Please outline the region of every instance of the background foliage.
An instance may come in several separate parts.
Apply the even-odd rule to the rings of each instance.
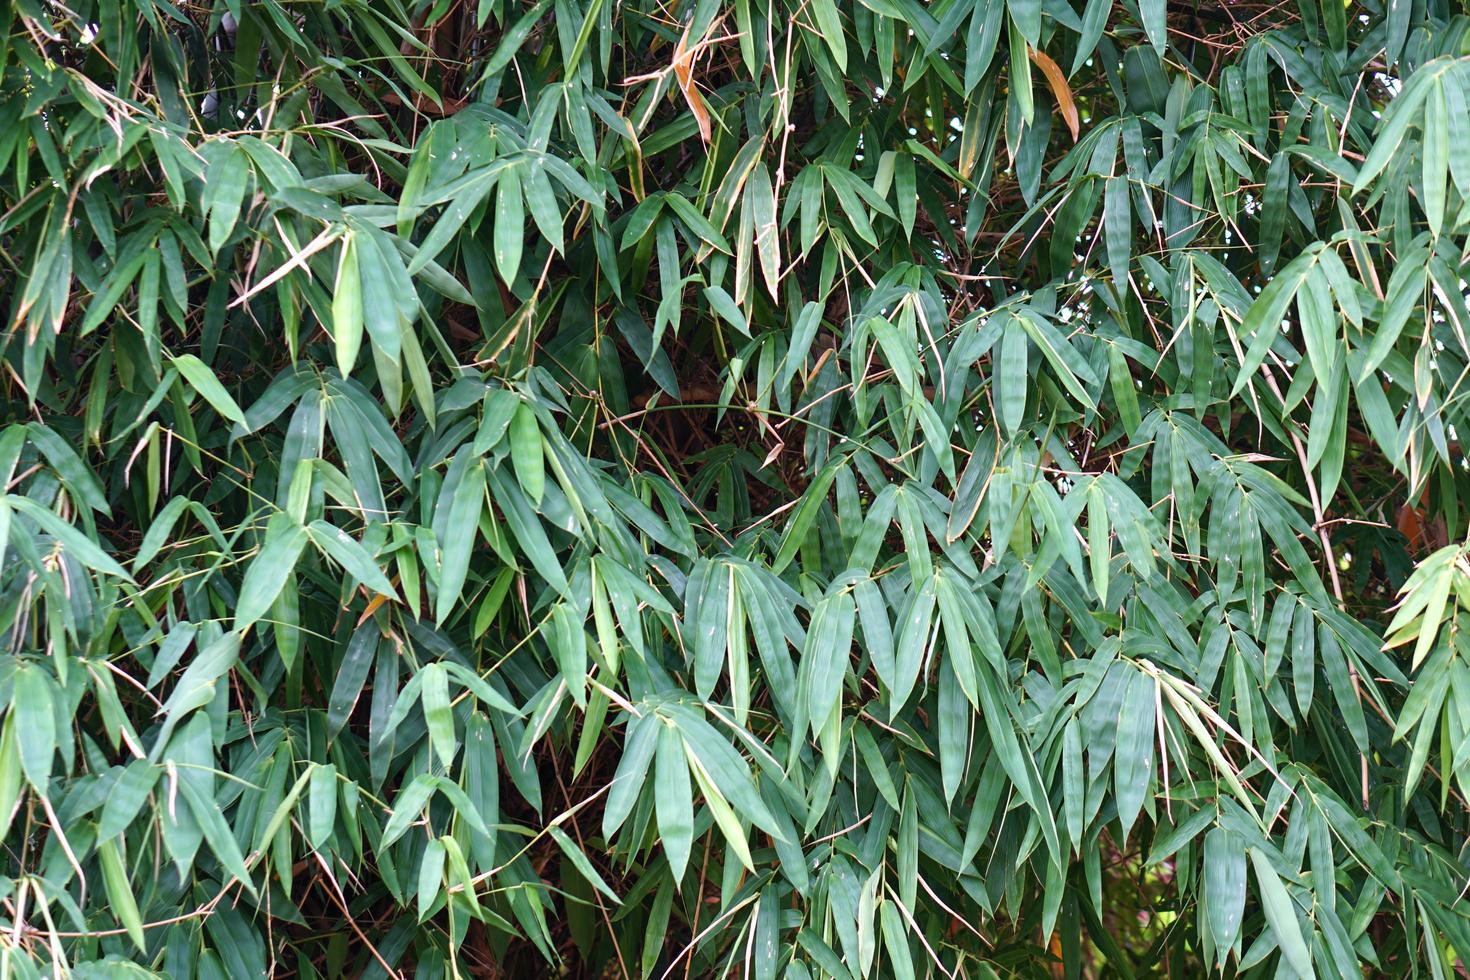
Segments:
[[[1196,3],[1167,0],[478,0],[14,0],[0,42],[0,258],[4,263],[0,655],[0,970],[17,976],[534,975],[807,977],[1463,974],[1470,944],[1466,841],[1470,833],[1470,581],[1463,453],[1470,319],[1463,278],[1470,218],[1470,22],[1451,0]]]

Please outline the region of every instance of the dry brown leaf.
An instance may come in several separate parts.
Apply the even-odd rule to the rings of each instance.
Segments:
[[[708,111],[693,79],[694,50],[698,46],[689,44],[689,37],[687,31],[681,37],[674,51],[673,70],[678,86],[696,120],[702,140],[706,145],[711,141],[711,123]]]
[[[1031,59],[1041,70],[1054,96],[1074,142],[1079,138],[1079,118],[1072,92],[1064,74],[1056,62],[1043,52],[1035,49],[1027,48]]]

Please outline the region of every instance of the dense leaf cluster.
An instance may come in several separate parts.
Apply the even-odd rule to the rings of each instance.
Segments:
[[[0,15],[0,293],[5,318],[0,439],[0,971],[18,976],[501,975],[836,977],[1456,975],[1470,958],[1470,572],[1463,450],[1470,368],[1470,20],[1453,0],[933,0],[13,0]]]

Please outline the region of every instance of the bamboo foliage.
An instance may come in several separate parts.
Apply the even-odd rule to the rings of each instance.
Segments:
[[[0,972],[7,976],[749,976],[753,978],[1458,975],[1470,964],[1470,572],[1465,380],[1470,359],[1470,18],[1455,0],[1173,4],[1158,0],[679,0],[15,0],[0,16],[0,353]]]

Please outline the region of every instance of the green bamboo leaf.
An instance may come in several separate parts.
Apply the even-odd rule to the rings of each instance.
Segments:
[[[497,163],[476,171],[464,178],[465,182],[451,198],[435,225],[419,246],[407,268],[408,274],[417,274],[427,267],[450,245],[466,223],[490,194],[507,165],[503,163]]]
[[[406,832],[408,828],[421,814],[424,807],[435,792],[437,785],[434,776],[420,775],[401,790],[393,802],[393,808],[388,821],[384,827],[379,849],[386,849]]]
[[[900,624],[896,648],[893,677],[883,679],[890,690],[890,718],[896,718],[914,688],[927,648],[932,618],[937,599],[934,578],[930,576],[920,581],[912,596]]]
[[[1041,42],[1041,0],[1008,0],[1006,6],[1012,22],[1022,38],[1031,46],[1039,46]]]
[[[771,571],[780,573],[792,560],[801,546],[838,472],[845,461],[843,457],[834,457],[816,476],[804,491],[782,538],[776,554],[771,563]]]
[[[1292,630],[1291,658],[1293,685],[1297,704],[1303,718],[1307,716],[1312,706],[1316,666],[1316,653],[1314,620],[1310,609],[1305,605],[1297,605]]]
[[[1414,122],[1434,80],[1432,71],[1420,71],[1414,75],[1398,97],[1394,99],[1380,120],[1377,135],[1359,170],[1351,194],[1361,193],[1390,163],[1398,152],[1410,126]]]
[[[204,179],[204,192],[201,204],[208,217],[210,254],[217,253],[234,231],[242,209],[250,175],[249,157],[239,145],[227,140],[213,145],[221,148],[213,154]]]
[[[552,186],[541,161],[536,161],[525,170],[522,188],[526,203],[539,230],[554,250],[559,253],[564,252],[563,217],[557,204]]]
[[[997,407],[1000,419],[1010,434],[1015,435],[1025,419],[1025,407],[1029,385],[1028,358],[1029,344],[1026,332],[1016,317],[1010,317],[1004,329],[998,367]]]
[[[340,565],[358,581],[379,594],[391,599],[397,598],[391,582],[365,547],[340,529],[324,521],[311,522],[308,529],[312,542]]]
[[[129,937],[140,952],[146,952],[146,944],[140,911],[124,866],[124,862],[115,837],[101,841],[98,847],[98,854],[109,903],[118,920],[124,927]]]
[[[40,796],[45,797],[49,794],[49,784],[58,741],[53,680],[41,667],[25,666],[14,672],[12,710],[15,715],[21,765],[27,781]]]
[[[1240,333],[1243,338],[1249,338],[1250,343],[1231,391],[1232,398],[1246,386],[1264,361],[1272,345],[1280,336],[1280,325],[1299,288],[1305,283],[1314,263],[1314,255],[1305,253],[1291,262],[1275,276],[1251,305],[1241,323]]]
[[[418,919],[421,923],[433,912],[443,886],[446,857],[445,846],[440,839],[432,839],[425,846],[418,870],[416,895],[417,899]]]
[[[1429,273],[1425,252],[1417,250],[1402,257],[1390,278],[1383,306],[1383,313],[1358,373],[1357,380],[1361,382],[1366,379],[1386,360],[1428,287]]]
[[[313,848],[320,849],[331,835],[336,821],[338,790],[337,786],[338,778],[335,765],[315,765],[311,771],[308,792],[308,805],[307,840]]]
[[[184,380],[222,416],[234,423],[243,424],[245,420],[243,413],[234,399],[222,385],[211,368],[191,353],[172,357],[172,363]]]
[[[1267,171],[1261,214],[1260,234],[1261,264],[1263,271],[1269,272],[1276,266],[1288,214],[1288,193],[1291,179],[1290,158],[1286,153],[1278,152],[1272,159]]]
[[[545,466],[542,434],[533,409],[526,402],[521,402],[512,416],[509,425],[511,458],[518,482],[533,505],[539,507],[542,501],[545,482]]]
[[[691,851],[693,836],[693,794],[682,738],[672,724],[662,723],[657,726],[657,741],[655,793],[659,832],[664,852],[676,885],[682,881]]]
[[[1095,410],[1096,405],[1082,384],[1096,385],[1098,380],[1090,365],[1076,351],[1063,335],[1043,317],[1030,310],[1023,309],[1015,318],[1056,372],[1063,385],[1076,400],[1086,406]]]
[[[425,720],[433,747],[446,768],[451,766],[458,750],[458,745],[451,702],[448,691],[448,676],[442,664],[432,663],[425,666],[419,673],[421,681],[420,694]]]
[[[255,896],[256,891],[238,844],[216,800],[201,790],[194,780],[185,778],[178,780],[178,787],[199,826],[211,850],[225,871],[240,882],[247,892]]]
[[[603,816],[603,833],[609,837],[616,832],[631,812],[641,792],[650,763],[653,758],[660,730],[663,726],[652,712],[639,717],[630,724],[624,746],[623,754],[612,780],[607,803]]]
[[[735,856],[748,871],[755,869],[745,832],[734,812],[690,749],[686,745],[685,752],[708,809]]]
[[[484,463],[476,457],[468,466],[448,502],[443,538],[440,542],[441,556],[439,589],[435,605],[435,621],[442,624],[456,607],[468,574],[471,557],[478,535],[478,526],[484,504],[486,483]]]
[[[568,588],[566,577],[544,528],[518,486],[506,482],[496,471],[488,475],[492,500],[499,506],[514,536],[535,570],[558,592],[565,592]]]
[[[561,850],[562,854],[567,857],[589,883],[616,904],[620,904],[620,899],[600,874],[582,849],[559,827],[554,825],[548,828],[550,834]]]
[[[1267,920],[1281,949],[1284,961],[1299,977],[1313,976],[1311,955],[1301,931],[1294,903],[1281,879],[1267,858],[1259,849],[1252,847],[1249,851],[1259,891],[1259,895]]]
[[[499,177],[493,242],[496,267],[501,277],[508,286],[513,282],[520,265],[525,227],[525,215],[518,167],[504,170]]]
[[[975,657],[971,645],[965,614],[958,591],[964,585],[953,580],[957,577],[948,571],[937,576],[936,587],[936,597],[947,648],[949,666],[966,698],[972,706],[978,706],[978,688]]]
[[[1423,137],[1422,160],[1422,203],[1431,232],[1436,236],[1440,234],[1444,221],[1449,162],[1449,123],[1445,92],[1446,81],[1436,81],[1429,90],[1425,105],[1422,129]]]
[[[308,540],[308,530],[284,514],[275,514],[267,522],[261,548],[245,571],[235,609],[234,630],[242,633],[268,612],[300,556]]]
[[[1128,179],[1124,176],[1112,176],[1107,179],[1104,186],[1103,223],[1107,255],[1115,286],[1121,292],[1126,292],[1128,288],[1132,243],[1134,233]]]
[[[332,307],[332,333],[335,345],[337,366],[343,377],[349,376],[354,366],[361,346],[364,324],[363,292],[354,233],[349,230],[344,236],[333,290]]]
[[[1246,859],[1245,848],[1239,837],[1220,827],[1215,827],[1204,837],[1203,894],[1208,924],[1216,950],[1216,962],[1221,965],[1238,940],[1242,926],[1246,896]]]
[[[1080,850],[1084,821],[1085,790],[1080,729],[1079,724],[1074,720],[1066,725],[1063,731],[1063,794],[1064,818],[1074,850]]]
[[[396,365],[399,359],[403,319],[399,303],[401,297],[395,284],[395,267],[402,264],[396,252],[384,249],[374,234],[360,234],[355,241],[354,249],[357,264],[364,324],[375,348],[387,362]]]
[[[552,0],[539,0],[517,20],[516,23],[503,34],[494,53],[486,64],[481,80],[488,79],[498,75],[507,68],[538,22],[551,5]],[[478,21],[482,26],[485,21],[487,5],[483,3]]]
[[[685,620],[689,645],[692,649],[696,692],[705,698],[710,697],[721,673],[727,648],[733,567],[723,563],[701,560],[690,577],[687,594]]]
[[[1022,0],[1017,4],[1006,4],[1011,15],[1007,20],[1007,29],[1010,60],[1010,82],[1022,120],[1028,127],[1034,123],[1034,98],[1031,69],[1030,48],[1039,42],[1039,0]],[[1022,11],[1021,23],[1017,21],[1017,11]],[[1033,32],[1031,37],[1027,37],[1027,32]]]
[[[6,435],[23,433],[44,456],[60,477],[70,492],[92,509],[106,515],[110,513],[103,484],[94,472],[85,464],[75,448],[50,427],[33,421],[27,427],[8,427]],[[19,452],[19,444],[15,443],[15,452]],[[13,465],[6,468],[13,472]]]
[[[763,277],[772,297],[779,297],[778,287],[782,272],[779,230],[777,222],[777,202],[768,171],[763,163],[758,163],[752,171],[747,183],[747,195],[746,206],[750,212],[755,237],[754,241]],[[824,4],[833,9],[834,18],[833,0],[814,0],[814,6],[819,12]],[[843,36],[838,34],[838,44],[845,44]]]
[[[6,505],[32,521],[53,538],[63,551],[69,554],[85,566],[130,582],[131,578],[123,567],[92,540],[31,499],[12,494],[4,498]]]
[[[1142,673],[1134,673],[1129,680],[1120,710],[1117,727],[1117,741],[1114,757],[1114,781],[1119,819],[1126,836],[1134,823],[1147,796],[1152,779],[1155,719],[1155,682]]]
[[[856,613],[852,591],[842,588],[825,596],[815,607],[802,658],[801,688],[805,696],[806,716],[815,733],[824,725],[837,706],[843,690],[849,659]]]
[[[1094,51],[1107,25],[1108,16],[1112,8],[1111,0],[1088,0],[1082,19],[1082,23],[1077,50],[1068,76],[1076,75]]]
[[[847,46],[846,35],[834,0],[813,0],[811,7],[819,32],[831,53],[834,61],[839,72],[847,72]]]
[[[1140,0],[1139,8],[1144,28],[1150,42],[1161,58],[1165,55],[1167,46],[1167,7],[1166,0]],[[1324,7],[1331,4],[1335,0],[1325,0]],[[1339,18],[1342,12],[1338,10]]]
[[[118,835],[130,826],[141,811],[163,771],[144,759],[136,759],[120,772],[117,779],[113,782],[103,807],[97,830],[98,840],[105,841]]]
[[[327,735],[329,739],[334,738],[347,723],[360,696],[377,651],[377,633],[371,628],[358,628],[349,639],[344,657],[335,677],[329,701],[327,720]]]

